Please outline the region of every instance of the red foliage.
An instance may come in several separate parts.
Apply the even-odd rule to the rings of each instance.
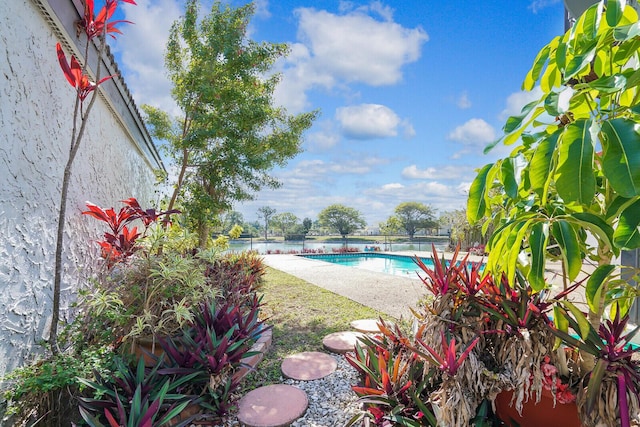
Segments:
[[[97,242],[102,249],[102,257],[107,260],[110,267],[119,262],[124,261],[138,250],[137,240],[146,233],[149,226],[158,221],[161,217],[165,217],[167,222],[170,214],[180,212],[176,210],[162,212],[158,212],[154,209],[143,210],[135,198],[130,198],[122,201],[126,206],[121,208],[117,213],[113,208],[104,209],[90,202],[86,202],[88,210],[81,213],[107,223],[110,232],[104,232],[104,240]],[[138,227],[129,228],[129,224],[138,219],[142,221],[145,228],[143,233],[138,232]]]

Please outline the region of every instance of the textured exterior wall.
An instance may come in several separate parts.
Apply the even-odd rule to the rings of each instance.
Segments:
[[[55,45],[58,40],[53,29],[41,12],[30,0],[6,0],[0,8],[0,376],[22,363],[38,350],[37,342],[47,337],[51,315],[56,226],[63,172],[69,149],[75,93],[64,77],[57,62]],[[101,206],[120,206],[118,200],[136,196],[143,206],[154,203],[154,176],[151,166],[159,166],[144,156],[103,99],[99,98],[94,106],[87,131],[74,163],[67,207],[62,298],[63,317],[68,316],[66,309],[75,299],[77,289],[85,285],[91,273],[91,260],[98,253],[94,240],[99,238],[103,229],[95,220],[81,214],[87,199]]]

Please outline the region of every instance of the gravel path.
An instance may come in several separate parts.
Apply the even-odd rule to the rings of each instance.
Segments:
[[[343,355],[328,353],[338,362],[336,371],[324,378],[311,381],[299,381],[281,377],[281,383],[295,386],[306,392],[309,402],[309,406],[304,416],[293,422],[290,427],[336,427],[343,426],[355,415],[359,413],[361,405],[357,401],[357,397],[351,389],[351,385],[358,383],[358,375],[354,368],[348,363]],[[215,427],[236,427],[240,425],[237,419],[232,416],[223,424]]]

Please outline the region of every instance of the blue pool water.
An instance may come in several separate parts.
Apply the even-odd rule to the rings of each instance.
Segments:
[[[370,253],[357,253],[353,254],[314,254],[300,255],[307,258],[347,266],[364,269],[372,271],[408,277],[417,278],[417,272],[421,270],[414,262],[412,257],[406,256],[388,254]],[[433,266],[432,260],[427,258],[421,258],[424,263],[429,267]]]

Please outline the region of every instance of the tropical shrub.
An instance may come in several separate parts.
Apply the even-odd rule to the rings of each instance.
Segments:
[[[351,387],[366,410],[349,420],[348,426],[356,425],[366,419],[375,426],[381,426],[394,424],[410,426],[420,426],[425,425],[436,426],[436,421],[429,403],[425,403],[430,393],[434,389],[433,370],[427,369],[426,363],[401,343],[409,341],[397,326],[391,327],[381,319],[379,325],[382,333],[374,337],[364,336],[356,346],[354,354],[346,354],[346,360],[360,373],[361,383]]]
[[[250,309],[236,304],[232,300],[218,303],[203,303],[194,320],[181,335],[160,339],[160,344],[165,354],[160,360],[162,367],[159,372],[166,375],[188,375],[192,377],[186,390],[189,394],[199,397],[198,402],[205,412],[218,418],[228,413],[232,403],[231,394],[237,389],[242,378],[236,374],[240,368],[244,366],[242,360],[257,354],[249,350],[266,329],[259,317],[260,299],[254,294]]]
[[[94,382],[84,379],[78,380],[93,392],[94,397],[80,397],[80,413],[85,422],[92,427],[118,427],[122,426],[131,427],[150,427],[166,425],[170,421],[175,418],[192,402],[193,398],[177,392],[192,380],[195,375],[187,375],[179,377],[161,376],[158,372],[159,365],[151,368],[145,367],[144,359],[140,358],[134,369],[121,358],[117,357],[114,360],[114,367],[107,375],[96,373]],[[175,425],[182,426],[188,425],[191,420],[186,420]]]
[[[534,293],[548,288],[545,268],[549,259],[561,261],[565,286],[583,276],[584,262],[594,263],[595,270],[581,286],[586,298],[588,313],[584,316],[577,307],[565,302],[555,307],[554,322],[565,344],[581,348],[581,375],[590,375],[590,381],[577,384],[591,396],[598,394],[596,384],[601,378],[603,355],[576,343],[595,340],[601,323],[623,318],[640,294],[634,285],[620,278],[620,270],[612,263],[621,251],[640,248],[640,80],[640,28],[637,11],[623,0],[599,1],[588,9],[563,36],[556,37],[540,51],[523,83],[524,90],[540,89],[540,97],[524,107],[520,115],[508,118],[504,128],[505,135],[495,144],[515,145],[509,156],[483,167],[472,184],[466,212],[471,223],[484,222],[483,227],[495,226],[486,248],[488,252],[487,268],[494,276],[505,275],[509,285],[513,286],[520,271]],[[629,425],[631,419],[638,417],[634,401],[623,388],[608,388],[617,398],[618,405],[603,402],[610,409],[597,411],[590,397],[586,406],[579,400],[581,419],[586,426],[604,425],[609,426]],[[572,333],[579,335],[579,341],[570,339]]]

